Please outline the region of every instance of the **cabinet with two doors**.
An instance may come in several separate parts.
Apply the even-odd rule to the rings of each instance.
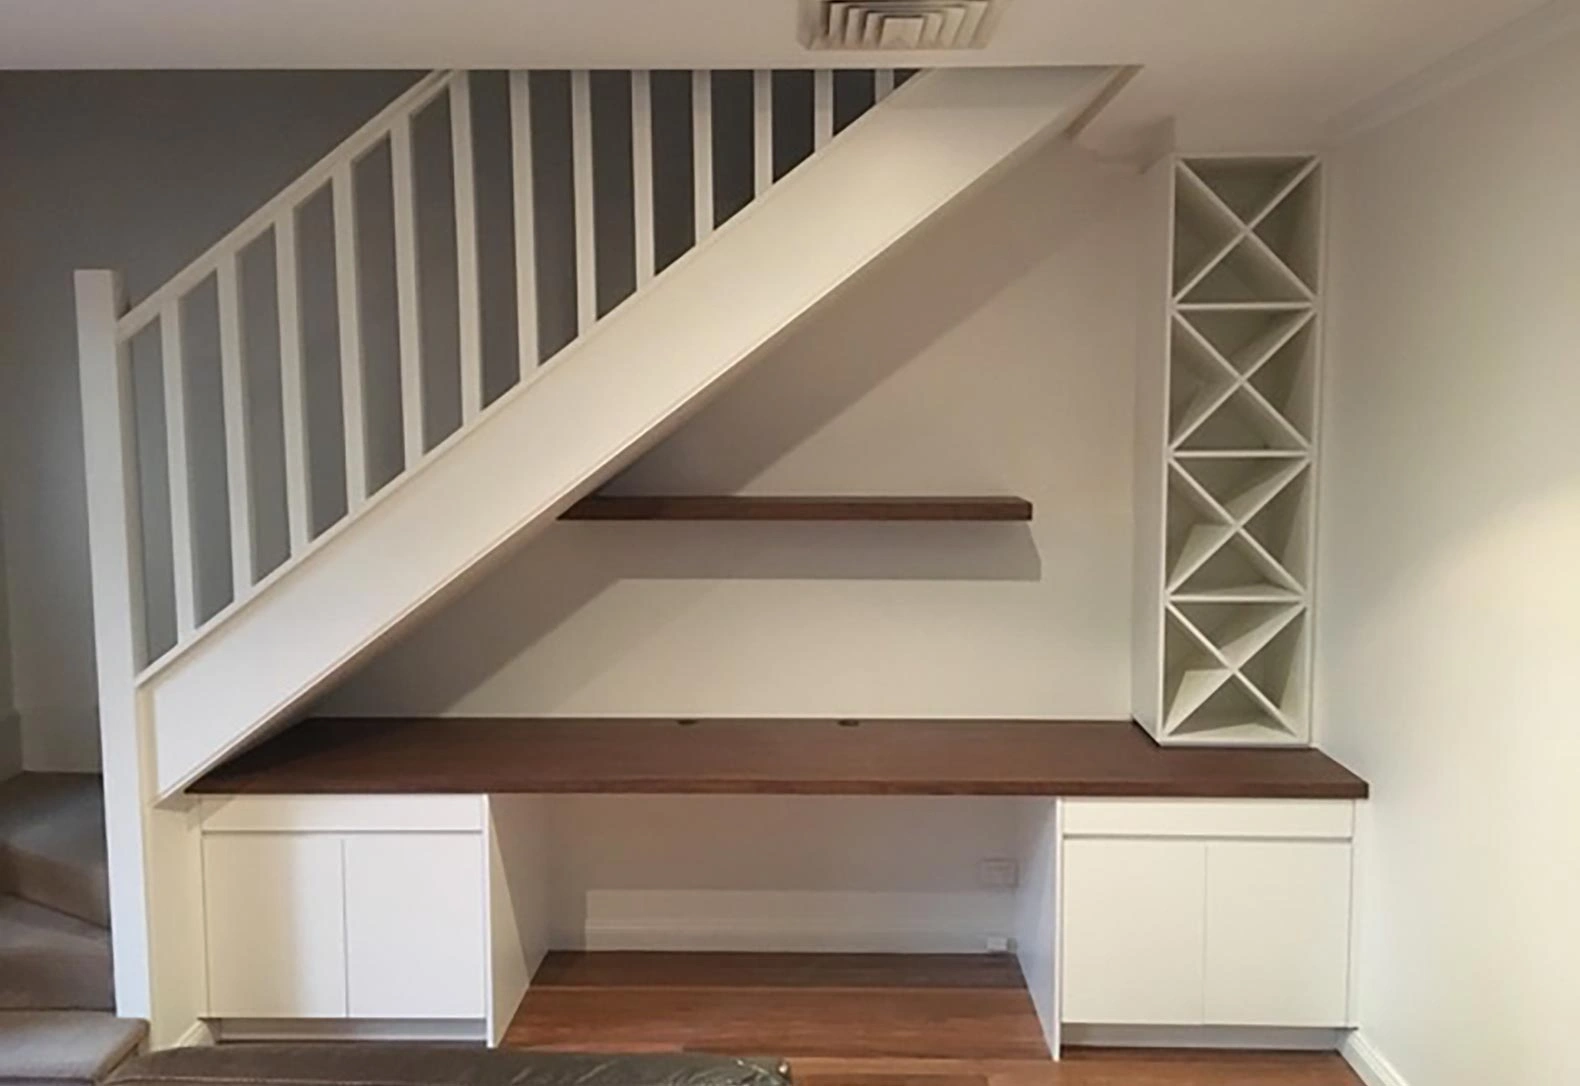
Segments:
[[[1352,801],[1068,800],[1062,815],[1062,1020],[1067,1024],[1340,1028],[1349,1023],[1353,805]]]
[[[383,798],[329,796],[206,801],[202,839],[210,1017],[229,1020],[366,1019],[484,1020],[487,1001],[486,815],[482,796]]]

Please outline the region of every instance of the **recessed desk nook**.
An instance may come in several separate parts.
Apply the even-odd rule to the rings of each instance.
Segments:
[[[782,1055],[808,1055],[859,1004],[868,1042],[895,1056],[946,1057],[965,1052],[1058,1054],[1062,1044],[1225,1035],[1321,1045],[1350,1023],[1351,834],[1365,783],[1316,749],[1162,747],[1129,721],[383,720],[308,720],[220,766],[193,785],[201,817],[210,1022],[221,1036],[434,1036],[551,1048],[562,1037],[626,1048],[661,1042],[752,1047],[754,1006]],[[941,906],[923,928],[899,895],[817,895],[868,912],[858,933],[834,914],[798,927],[794,945],[767,920],[754,928],[749,903],[815,899],[739,893],[733,928],[597,927],[598,894],[572,883],[575,820],[608,798],[631,865],[662,830],[663,804],[713,803],[693,834],[741,833],[769,802],[773,829],[838,870],[848,842],[825,833],[816,805],[842,803],[836,826],[900,816],[936,839],[940,863],[951,862],[950,819],[1009,827],[1014,853],[982,864],[993,893],[936,895],[941,903],[988,900],[1003,923]],[[660,911],[703,882],[711,895],[735,891],[719,870],[662,872],[640,900]],[[803,1053],[784,1016],[800,1002],[829,1020],[808,1030]],[[726,1003],[734,1015],[721,1027],[709,1018]],[[586,924],[566,935],[566,907]]]

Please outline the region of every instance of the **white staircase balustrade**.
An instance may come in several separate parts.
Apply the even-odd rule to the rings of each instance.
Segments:
[[[908,78],[893,72],[437,72],[425,77],[165,285],[127,309],[114,272],[79,271],[77,287],[101,706],[121,1014],[185,1017],[200,1001],[201,933],[148,934],[189,905],[195,838],[177,812],[179,791],[204,770],[293,713],[363,657],[652,445],[860,270],[1006,162],[1077,123],[1115,78],[1110,69],[943,69]]]

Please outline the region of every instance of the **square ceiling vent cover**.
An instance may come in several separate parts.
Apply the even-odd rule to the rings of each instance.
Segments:
[[[1007,0],[802,0],[802,39],[808,48],[822,50],[953,50],[981,48],[986,44]]]

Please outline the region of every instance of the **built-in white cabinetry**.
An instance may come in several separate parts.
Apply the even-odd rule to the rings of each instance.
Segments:
[[[1071,800],[1064,804],[1062,862],[1062,1020],[1081,1025],[1340,1027],[1348,1022],[1352,803],[1336,801],[1205,801]]]
[[[475,1020],[479,1037],[490,1012],[490,941],[489,880],[487,817],[484,797],[271,797],[208,801],[203,824],[204,899],[207,928],[210,1016],[221,1019]]]
[[[272,832],[204,836],[203,857],[208,944],[210,1012],[216,1016],[243,1018],[333,1018],[347,1015],[342,841],[338,836]]]
[[[1311,742],[1309,702],[1319,411],[1322,174],[1313,155],[1238,155],[1184,156],[1159,163],[1150,177],[1155,197],[1170,226],[1157,240],[1150,293],[1154,308],[1142,324],[1138,377],[1136,598],[1134,620],[1133,713],[1162,744],[1303,746]]]

